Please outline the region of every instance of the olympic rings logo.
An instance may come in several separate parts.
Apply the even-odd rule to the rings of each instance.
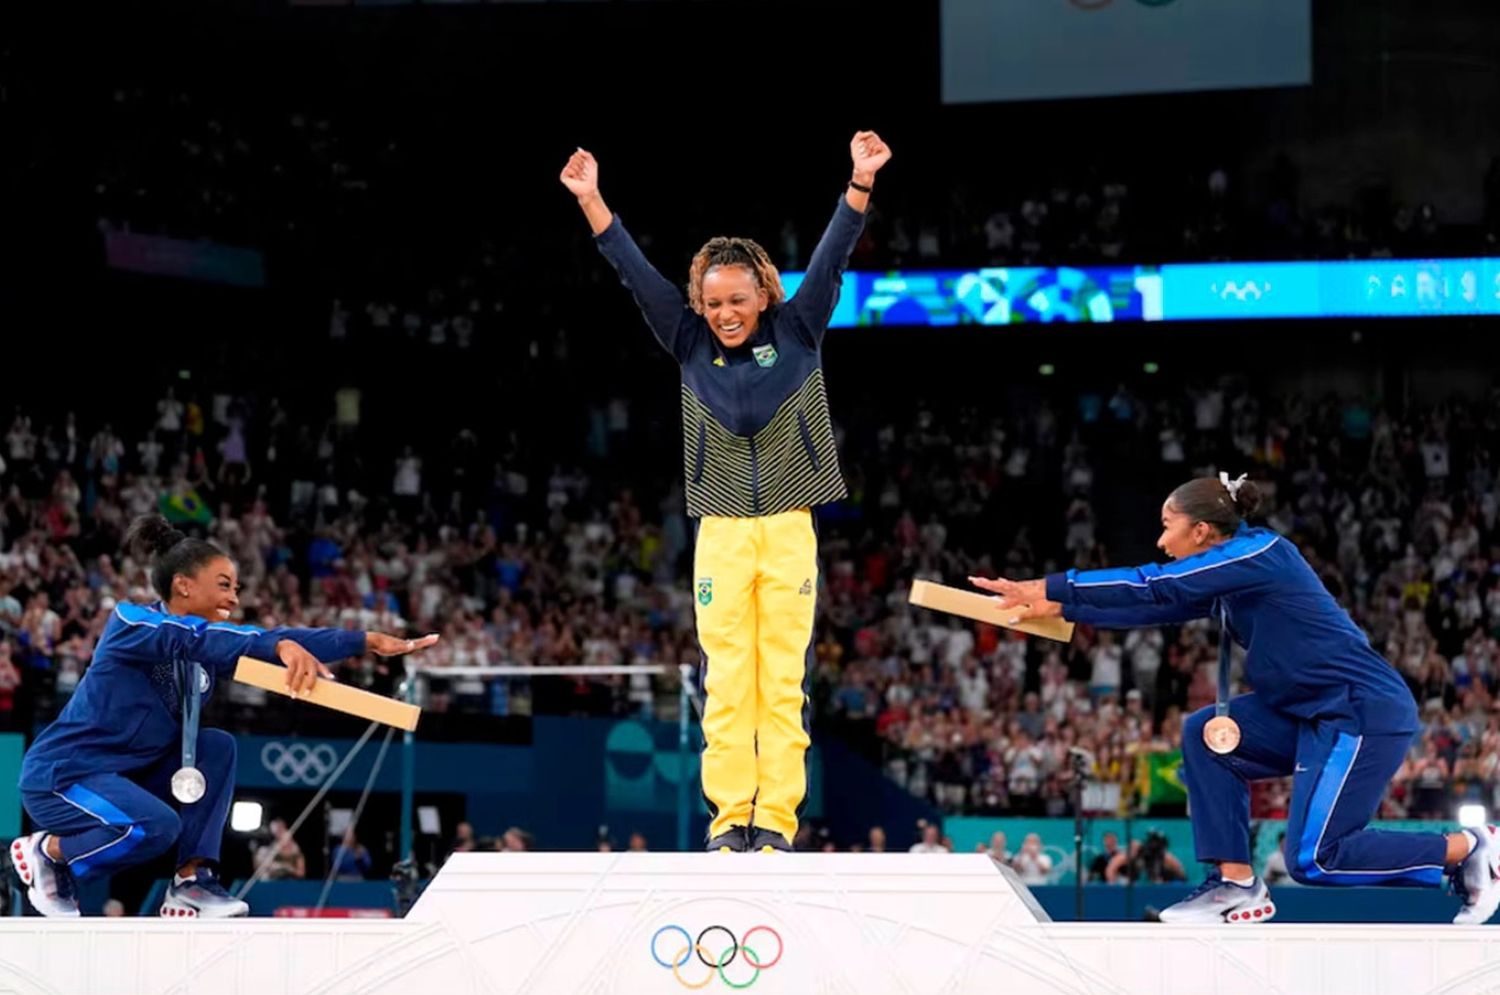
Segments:
[[[331,745],[321,743],[311,747],[300,743],[285,745],[279,742],[266,743],[261,752],[261,763],[277,780],[286,785],[301,783],[312,785],[320,784],[331,772],[338,761],[338,754]]]
[[[689,989],[703,989],[717,976],[731,989],[745,989],[755,984],[763,970],[773,967],[781,960],[785,945],[779,933],[769,925],[754,925],[740,941],[725,925],[711,925],[702,930],[694,939],[685,927],[673,924],[660,927],[652,937],[650,944],[651,956],[660,967],[671,970],[679,985]],[[776,942],[776,956],[764,960],[750,944],[751,938],[760,932]],[[682,943],[669,961],[661,957],[659,942],[666,933],[680,934]],[[700,981],[691,981],[680,971],[694,955],[708,969]],[[732,981],[725,969],[738,958],[754,971],[746,981]],[[722,933],[728,940],[716,957],[705,945],[705,939],[712,933]]]

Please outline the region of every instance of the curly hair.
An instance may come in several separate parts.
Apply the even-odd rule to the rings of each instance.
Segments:
[[[782,303],[786,296],[777,270],[762,247],[752,239],[733,237],[715,237],[705,244],[692,259],[687,290],[690,307],[700,315],[703,311],[702,284],[707,272],[712,268],[720,266],[742,266],[749,270],[757,285],[767,293],[771,307]]]

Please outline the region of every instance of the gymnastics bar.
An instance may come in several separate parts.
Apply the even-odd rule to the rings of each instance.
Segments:
[[[582,665],[530,666],[508,665],[486,666],[450,666],[418,664],[409,669],[424,677],[441,679],[507,677],[571,676],[583,678],[630,675],[665,675],[669,670],[668,665]]]
[[[1074,623],[1061,618],[1045,618],[1024,620],[1013,623],[1007,621],[1015,609],[1003,609],[998,606],[994,596],[916,579],[912,585],[908,601],[913,605],[968,618],[989,624],[1064,643],[1070,642],[1074,631]]]
[[[320,677],[308,695],[296,699],[405,730],[410,732],[415,730],[421,713],[420,707]],[[290,697],[296,697],[286,689],[286,667],[243,656],[239,660],[234,675],[236,681]]]

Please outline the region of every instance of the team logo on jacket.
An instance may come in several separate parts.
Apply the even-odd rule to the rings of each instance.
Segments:
[[[712,602],[713,594],[713,583],[711,578],[700,578],[697,587],[697,599],[699,604],[706,607]]]
[[[812,594],[813,587],[810,578],[804,581],[799,590],[799,595],[807,596]]]
[[[756,361],[761,367],[768,368],[772,366],[776,363],[778,357],[774,345],[753,346],[752,353]]]

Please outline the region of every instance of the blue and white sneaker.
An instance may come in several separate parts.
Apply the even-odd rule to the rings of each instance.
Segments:
[[[1249,886],[1225,881],[1216,869],[1192,892],[1182,900],[1159,912],[1160,922],[1175,924],[1231,923],[1235,925],[1270,921],[1277,911],[1262,880],[1257,875]]]
[[[1482,925],[1492,917],[1500,906],[1500,832],[1494,824],[1469,830],[1476,838],[1476,845],[1469,855],[1452,873],[1451,879],[1453,890],[1465,903],[1452,921],[1457,925]]]
[[[66,864],[55,862],[45,854],[44,845],[48,834],[39,832],[12,840],[10,855],[13,869],[27,891],[27,898],[38,913],[46,917],[80,917],[73,875]]]
[[[220,882],[214,869],[200,865],[194,878],[178,883],[175,879],[168,889],[159,914],[165,918],[227,918],[248,916],[249,908],[247,903],[230,895]]]

